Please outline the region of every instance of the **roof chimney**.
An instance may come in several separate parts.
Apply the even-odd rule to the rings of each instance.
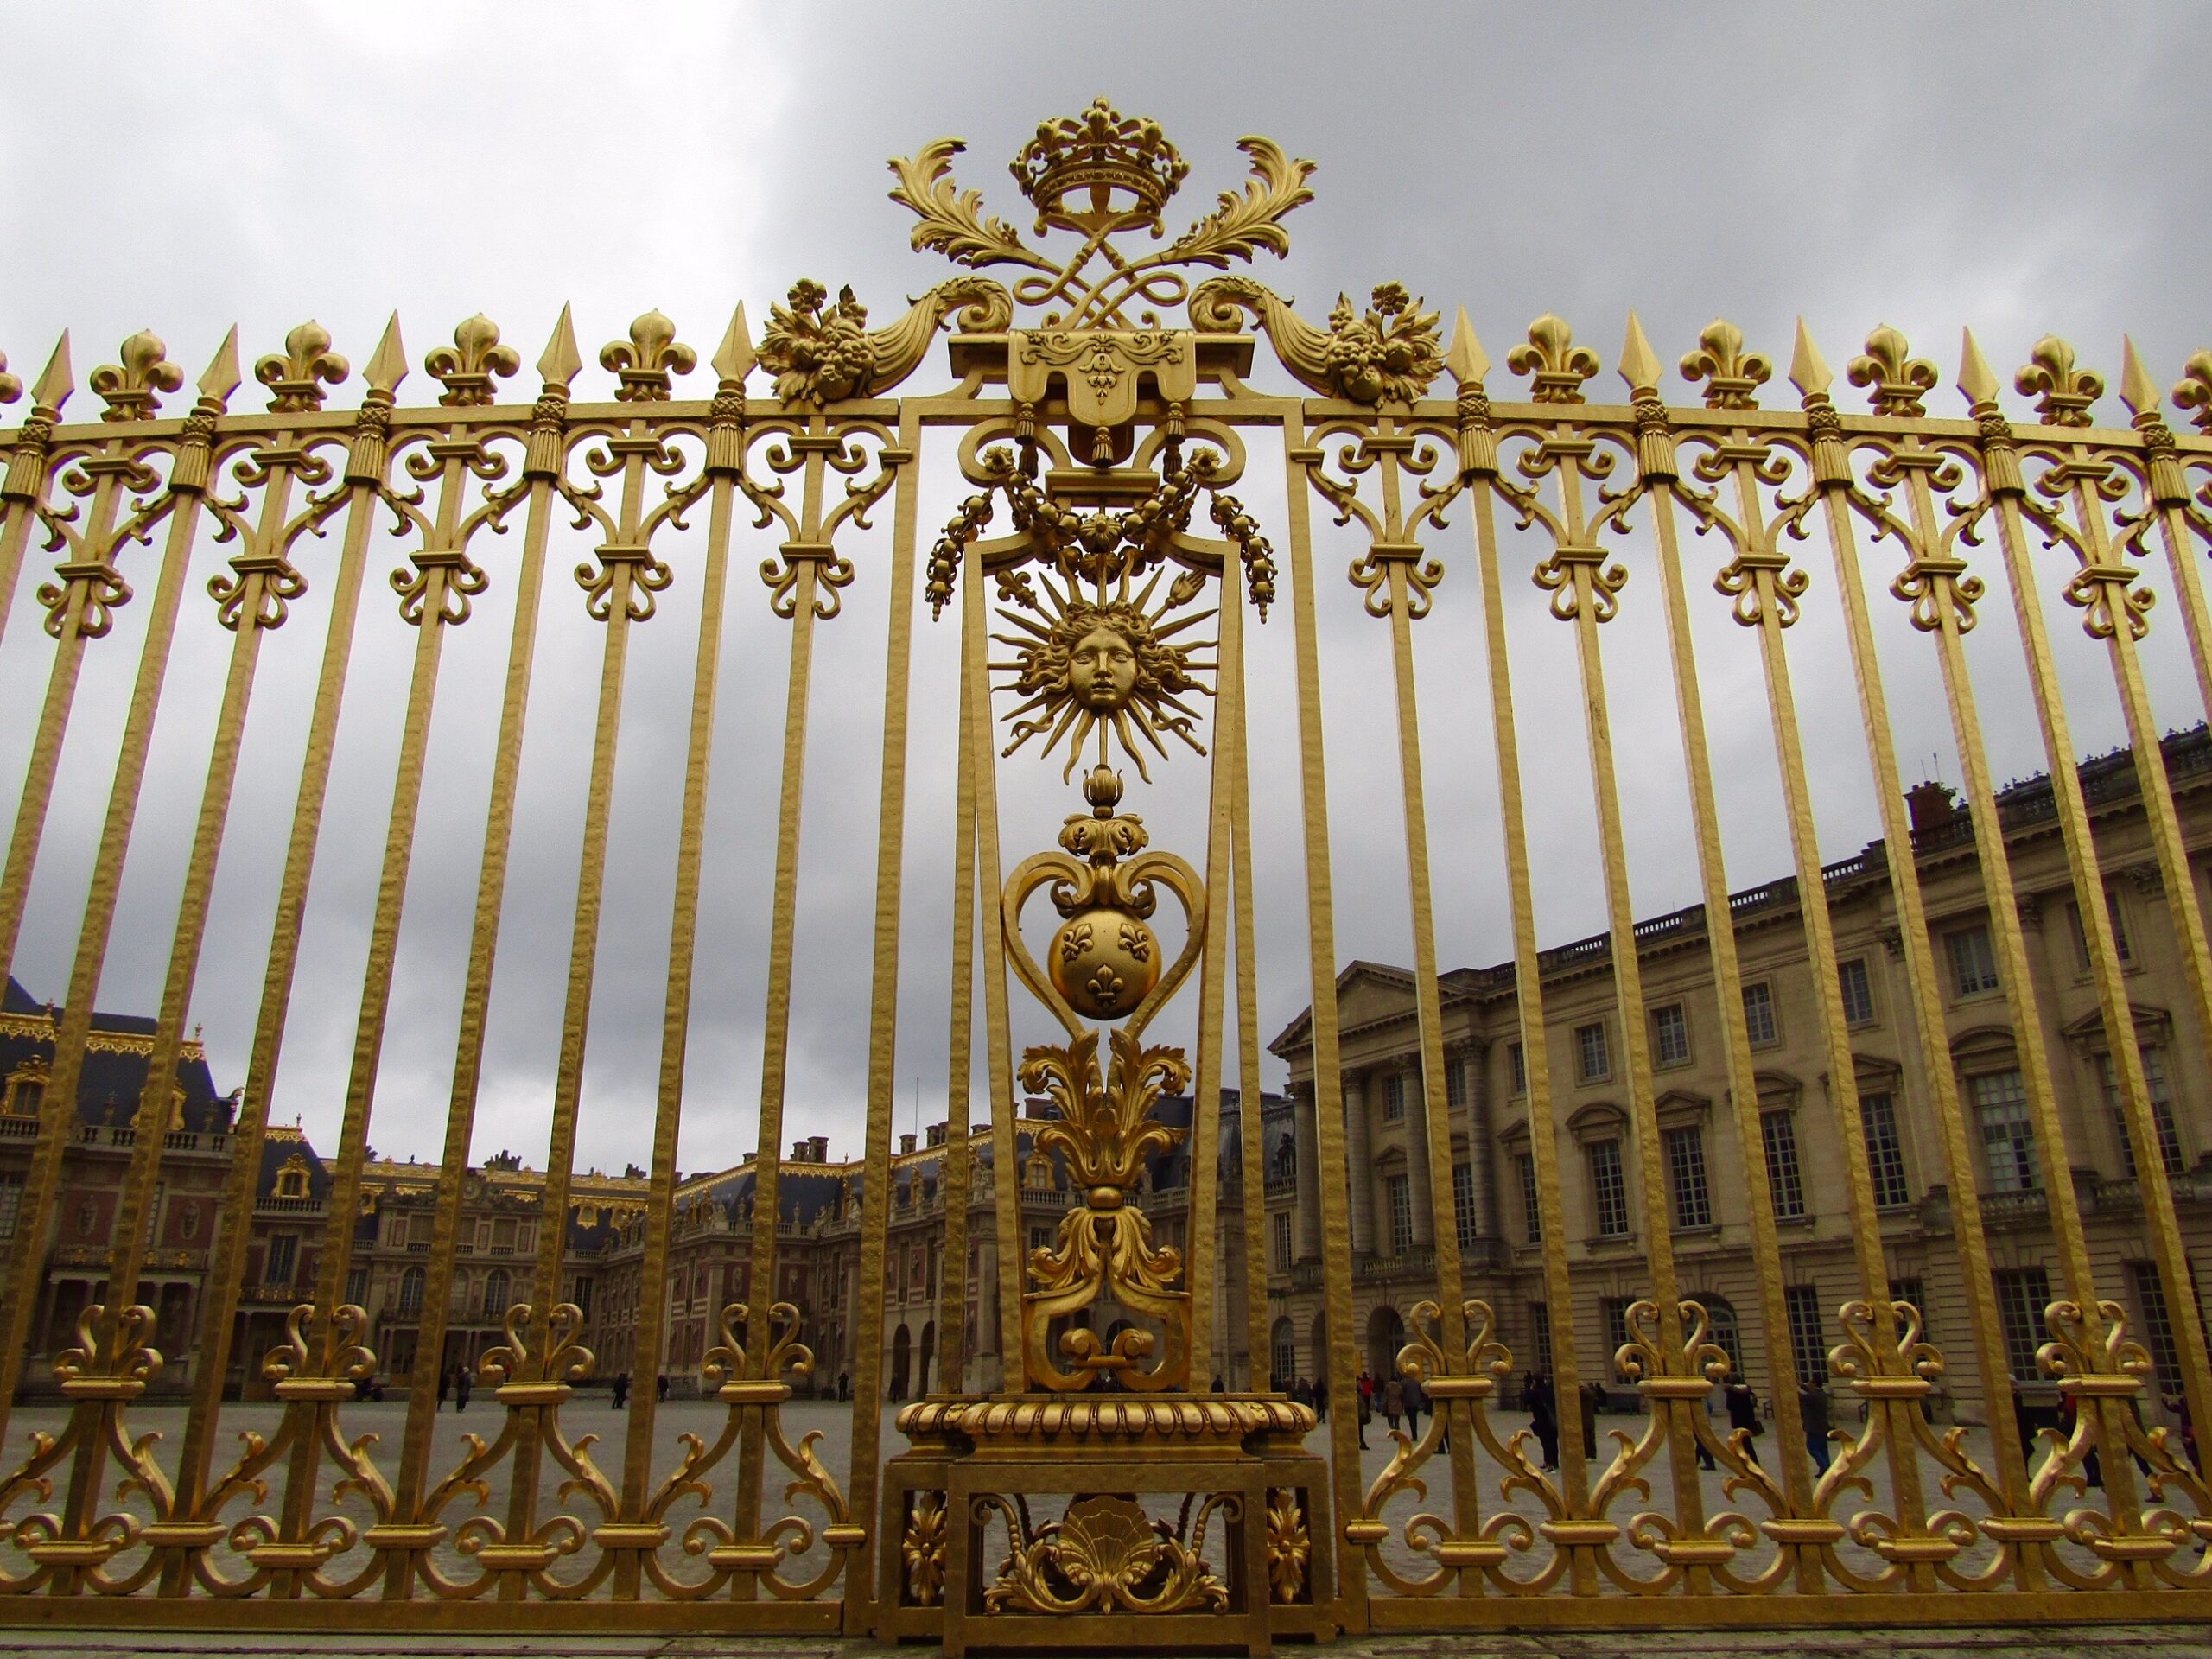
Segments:
[[[901,1154],[912,1154],[916,1148],[916,1135],[912,1133],[902,1133],[899,1137]]]
[[[1911,831],[1917,836],[1948,827],[1958,813],[1955,791],[1940,781],[1926,780],[1915,785],[1905,792]]]

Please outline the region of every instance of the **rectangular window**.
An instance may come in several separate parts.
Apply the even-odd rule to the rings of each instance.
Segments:
[[[2147,1094],[2164,1170],[2170,1174],[2180,1173],[2185,1166],[2164,1070],[2162,1050],[2145,1046],[2140,1051]],[[2139,1173],[2133,1145],[2120,1099],[2116,1069],[2111,1054],[2096,1058],[2106,1104],[2111,1115],[2127,1178],[2133,1179]]]
[[[1998,988],[1999,980],[1987,926],[1979,925],[1951,932],[1947,940],[1957,996],[1970,996]]]
[[[1548,1374],[1553,1365],[1551,1328],[1548,1305],[1541,1301],[1529,1304],[1533,1338],[1532,1345],[1538,1369]]]
[[[1925,1300],[1924,1283],[1921,1278],[1916,1276],[1890,1279],[1888,1288],[1891,1303],[1904,1302],[1920,1314],[1923,1337],[1929,1335],[1929,1313]]]
[[[1861,1095],[1860,1106],[1863,1130],[1875,1199],[1879,1207],[1894,1207],[1910,1205],[1911,1198],[1904,1166],[1900,1131],[1892,1096],[1887,1093]]]
[[[1686,1065],[1690,1059],[1689,1037],[1685,1010],[1680,1003],[1674,1003],[1654,1008],[1651,1012],[1652,1039],[1655,1065],[1663,1068]]]
[[[2132,959],[2131,946],[2117,893],[2108,887],[2106,890],[2107,909],[2117,960],[2124,964]],[[2078,968],[2086,973],[2090,965],[2087,938],[2078,903],[2069,902],[2066,909]]]
[[[1287,1271],[1293,1266],[1293,1242],[1292,1217],[1287,1213],[1280,1213],[1272,1217],[1274,1267],[1279,1270]]]
[[[1402,1257],[1409,1253],[1413,1241],[1412,1206],[1409,1178],[1403,1174],[1394,1174],[1386,1178],[1386,1192],[1393,1256]]]
[[[2047,1270],[2042,1268],[1997,1271],[1993,1275],[2009,1368],[2016,1379],[2032,1381],[2039,1376],[2036,1354],[2044,1338],[2044,1310],[2051,1300]]]
[[[1631,1304],[1631,1298],[1603,1298],[1601,1301],[1601,1317],[1606,1335],[1605,1352],[1611,1378],[1617,1384],[1627,1381],[1618,1370],[1617,1357],[1628,1340],[1627,1313]]]
[[[1042,1226],[1033,1226],[1030,1230],[1030,1245],[1033,1249],[1048,1249],[1052,1245],[1052,1229]]]
[[[16,1229],[22,1199],[23,1180],[20,1174],[0,1175],[0,1237],[11,1237]]]
[[[1383,1116],[1386,1121],[1400,1121],[1405,1116],[1407,1076],[1402,1072],[1392,1072],[1385,1077]]]
[[[1839,981],[1845,1018],[1847,1025],[1860,1026],[1872,1023],[1874,1018],[1871,979],[1866,962],[1860,957],[1839,963]]]
[[[1605,1025],[1601,1022],[1592,1022],[1575,1028],[1575,1038],[1579,1080],[1586,1083],[1605,1079],[1610,1076],[1609,1052]]]
[[[295,1272],[297,1241],[295,1235],[281,1234],[272,1237],[270,1243],[264,1275],[264,1285],[277,1287],[286,1287],[291,1285]]]
[[[156,1183],[146,1214],[144,1247],[149,1249],[156,1248],[158,1243],[165,1192],[165,1183]]]
[[[1998,1192],[2037,1191],[2042,1185],[2037,1157],[2022,1077],[2018,1069],[1974,1077],[1970,1084],[1992,1190]]]
[[[2161,1281],[2154,1262],[2129,1262],[2127,1269],[2133,1304],[2140,1321],[2141,1332],[2154,1364],[2154,1385],[2161,1392],[2179,1392],[2180,1385],[2178,1348]]]
[[[1701,1128],[1693,1126],[1667,1129],[1664,1135],[1671,1193],[1674,1225],[1678,1228],[1702,1228],[1712,1224]]]
[[[1525,1096],[1528,1090],[1528,1084],[1525,1053],[1522,1043],[1516,1041],[1508,1045],[1508,1052],[1511,1096],[1516,1098]]]
[[[1604,1237],[1627,1236],[1630,1228],[1620,1144],[1617,1139],[1592,1143],[1588,1151],[1598,1235]]]
[[[1761,1113],[1762,1141],[1774,1211],[1777,1219],[1802,1218],[1807,1212],[1793,1115],[1787,1111],[1772,1111]]]
[[[1454,1163],[1452,1173],[1456,1237],[1462,1250],[1472,1248],[1478,1236],[1478,1222],[1474,1173],[1471,1163]]]
[[[1780,1040],[1771,988],[1765,982],[1744,985],[1742,993],[1748,1040],[1753,1048],[1770,1046]]]
[[[1542,1237],[1541,1214],[1535,1160],[1532,1153],[1522,1153],[1516,1155],[1523,1209],[1524,1238],[1530,1243],[1540,1243]]]
[[[1820,1294],[1816,1285],[1807,1284],[1785,1287],[1785,1306],[1795,1364],[1800,1380],[1820,1387],[1827,1375]]]
[[[358,1306],[365,1306],[368,1294],[371,1270],[365,1265],[358,1265],[349,1268],[345,1294],[346,1303]]]
[[[1455,1059],[1447,1061],[1446,1067],[1447,1110],[1455,1115],[1465,1113],[1468,1105],[1468,1062]]]

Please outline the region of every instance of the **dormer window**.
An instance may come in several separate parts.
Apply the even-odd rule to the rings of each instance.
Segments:
[[[281,1198],[300,1199],[308,1197],[308,1168],[304,1160],[296,1152],[278,1171],[275,1195]]]

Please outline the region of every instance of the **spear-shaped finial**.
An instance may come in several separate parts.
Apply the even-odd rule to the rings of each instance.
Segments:
[[[758,359],[751,340],[745,307],[741,300],[736,307],[726,334],[710,361],[720,378],[723,390],[739,390],[755,365]]]
[[[1969,327],[1962,330],[1961,360],[1956,383],[1972,409],[1978,410],[1986,405],[1994,408],[1999,390],[1999,383]]]
[[[242,383],[238,329],[233,323],[207,368],[196,384],[204,404],[219,410],[226,405],[228,399]]]
[[[1802,397],[1827,396],[1833,383],[1833,372],[1816,346],[1801,314],[1796,320],[1789,378]]]
[[[1457,309],[1452,335],[1446,358],[1446,367],[1458,386],[1480,386],[1491,365],[1463,306]]]
[[[391,316],[378,345],[365,369],[369,397],[388,404],[393,402],[396,391],[409,372],[397,311]]]
[[[2158,416],[2161,410],[2162,399],[2158,386],[2144,364],[2132,337],[2123,335],[2123,363],[2120,388],[2120,397],[2133,416],[2139,418],[2146,415]]]
[[[1662,367],[1633,308],[1628,315],[1627,330],[1618,372],[1634,393],[1656,392],[1662,374]]]
[[[35,410],[44,411],[49,419],[57,416],[74,389],[69,331],[64,329],[43,371],[31,389]]]
[[[551,336],[536,365],[546,387],[558,386],[566,391],[583,364],[575,337],[569,303],[564,302]]]

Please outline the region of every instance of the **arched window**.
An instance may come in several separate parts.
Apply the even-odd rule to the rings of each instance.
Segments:
[[[308,1166],[302,1156],[295,1152],[279,1169],[275,1196],[285,1198],[302,1198],[308,1196]]]
[[[509,1297],[509,1275],[504,1269],[494,1269],[485,1279],[481,1306],[484,1318],[499,1320],[505,1313]]]
[[[402,1315],[419,1314],[423,1302],[425,1280],[423,1270],[418,1267],[410,1267],[402,1273],[399,1288],[398,1310]]]
[[[1297,1167],[1297,1157],[1295,1143],[1287,1137],[1279,1147],[1275,1159],[1275,1173],[1279,1179],[1294,1179]]]

